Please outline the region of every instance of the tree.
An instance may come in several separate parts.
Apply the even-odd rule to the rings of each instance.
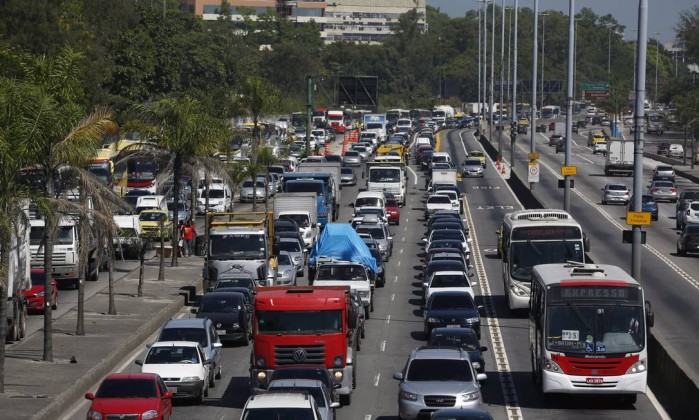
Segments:
[[[699,62],[699,6],[694,6],[694,7],[681,13],[679,22],[676,27],[677,35],[683,42],[686,56],[692,61]]]
[[[174,198],[173,224],[171,233],[172,255],[171,266],[177,266],[177,256],[176,247],[180,237],[180,230],[177,224],[181,185],[179,181],[188,169],[190,175],[196,170],[202,170],[206,173],[215,173],[225,176],[225,167],[219,160],[209,158],[228,140],[228,126],[222,121],[209,116],[197,100],[187,96],[165,98],[155,103],[135,106],[133,111],[135,116],[126,126],[140,132],[147,138],[154,138],[158,140],[149,144],[153,147],[147,151],[153,154],[162,162],[160,178],[169,179],[170,175],[174,181]]]

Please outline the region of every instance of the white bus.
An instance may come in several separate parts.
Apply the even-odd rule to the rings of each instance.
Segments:
[[[562,210],[550,209],[535,209],[533,210],[519,210],[505,215],[502,226],[498,231],[498,253],[502,258],[502,274],[507,306],[512,310],[529,309],[529,304],[532,268],[536,265],[550,263],[562,263],[570,261],[585,263],[585,252],[589,252],[589,240],[583,233],[581,227],[570,214]]]
[[[635,403],[638,395],[646,392],[648,363],[647,356],[647,328],[653,327],[654,317],[649,302],[645,301],[642,287],[637,281],[617,266],[569,263],[536,265],[533,270],[529,330],[532,371],[535,383],[546,393],[612,394],[620,396],[625,403]]]

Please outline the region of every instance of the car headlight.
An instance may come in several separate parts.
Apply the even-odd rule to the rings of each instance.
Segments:
[[[629,374],[641,373],[646,372],[646,359],[644,358],[635,363],[628,369],[626,373]]]
[[[388,245],[386,244],[380,243],[382,244],[378,244],[380,245],[378,246],[381,251],[384,251],[388,249]]]
[[[197,376],[187,376],[189,377],[185,377],[181,378],[181,382],[194,382],[202,380]]]
[[[479,396],[480,392],[478,391],[473,391],[475,392],[471,392],[463,394],[462,399],[465,402],[474,401],[479,399]]]
[[[338,370],[333,373],[333,378],[337,381],[341,381],[343,377],[343,372],[340,370]]]
[[[361,290],[363,291],[359,291],[359,296],[362,297],[369,297],[370,293],[371,292],[367,291]]]
[[[418,395],[414,393],[412,393],[405,391],[400,391],[399,394],[399,398],[402,399],[410,401],[417,401]]]
[[[36,293],[35,296],[38,297],[44,297],[45,295],[45,291],[41,291],[43,292]]]
[[[286,270],[285,272],[284,270],[283,277],[292,277],[293,273],[293,271],[291,270]]]
[[[97,411],[91,410],[87,412],[87,420],[102,420],[103,418],[101,413]]]
[[[240,326],[240,324],[238,323],[233,323],[232,326],[234,328],[239,328]]]
[[[293,256],[293,260],[296,264],[297,263],[301,262],[301,257],[297,256],[295,256],[294,258]]]
[[[438,318],[430,317],[428,317],[427,320],[428,323],[438,323],[440,322]]]
[[[141,419],[145,420],[150,419],[158,418],[159,414],[157,410],[150,410],[141,414]]]
[[[481,367],[481,366],[480,362],[472,362],[472,365],[474,369],[480,369]]]
[[[548,371],[555,372],[559,372],[562,370],[561,369],[557,363],[548,358],[544,358],[544,364],[543,368]]]
[[[480,318],[478,317],[470,317],[472,318],[467,318],[466,321],[468,323],[476,323],[480,321]]]

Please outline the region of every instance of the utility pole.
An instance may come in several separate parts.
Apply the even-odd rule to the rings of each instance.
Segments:
[[[543,16],[542,27],[542,41],[541,64],[541,99],[540,106],[543,110],[544,104],[544,72],[545,50],[545,32],[546,30],[545,28],[546,16],[550,15],[547,13],[539,13],[539,16]]]
[[[311,155],[310,145],[311,127],[312,122],[313,100],[313,89],[314,85],[312,76],[306,76],[307,88],[306,116],[306,125],[305,148],[305,155],[306,157]]]
[[[564,165],[570,167],[570,154],[572,138],[573,106],[573,93],[574,83],[573,79],[574,71],[574,57],[575,21],[574,13],[575,7],[575,0],[569,0],[569,17],[568,40],[568,63],[567,74],[568,78],[566,102],[567,102],[566,123],[566,139],[565,158]],[[571,175],[564,175],[564,201],[563,206],[565,211],[570,212],[571,179]]]
[[[501,45],[500,68],[500,76],[499,117],[498,115],[499,120],[498,124],[500,126],[498,139],[499,143],[499,153],[502,158],[503,152],[503,149],[502,137],[504,129],[503,118],[504,96],[504,57],[505,35],[505,0],[502,0],[501,5]]]
[[[636,52],[636,73],[634,127],[634,154],[633,207],[634,211],[642,211],[642,196],[641,192],[643,188],[643,159],[644,133],[642,129],[645,116],[644,101],[645,101],[647,29],[648,0],[639,0],[638,27]],[[641,258],[642,232],[641,225],[632,225],[632,239],[631,274],[637,281],[641,281]]]
[[[515,15],[514,24],[514,65],[512,77],[513,84],[512,85],[512,100],[513,118],[516,118],[516,110],[517,84],[517,74],[518,52],[518,0],[514,0],[514,11]],[[515,142],[517,135],[515,132],[515,136],[511,136],[511,159],[510,161],[512,169],[515,165]]]
[[[478,103],[477,107],[478,113],[478,127],[477,134],[480,139],[480,130],[481,126],[480,121],[480,116],[482,115],[481,104],[481,91],[482,87],[481,78],[482,69],[481,42],[481,32],[482,28],[481,21],[481,10],[482,8],[479,4],[478,13],[478,23],[479,27],[478,32],[478,95],[477,99]]]
[[[658,36],[662,34],[661,32],[655,32],[654,35],[656,39],[656,49],[655,72],[655,81],[654,96],[654,100],[653,107],[657,106],[658,86],[658,69],[659,47],[659,41]]]
[[[494,93],[494,57],[495,49],[494,51],[495,35],[495,4],[493,0],[491,10],[492,8],[491,19],[491,50],[490,77],[489,114],[489,125],[490,129],[489,134],[489,140],[492,145],[492,133],[493,115]],[[502,151],[498,149],[498,154],[500,155]]]
[[[536,103],[537,85],[537,69],[538,47],[538,30],[539,0],[534,0],[534,13],[533,44],[532,48],[533,52],[532,63],[532,84],[531,89],[532,101],[531,110],[532,108],[530,130],[530,152],[535,154],[536,150],[535,138],[537,117],[536,118],[537,107]],[[535,187],[535,183],[530,181],[530,190],[534,191]]]

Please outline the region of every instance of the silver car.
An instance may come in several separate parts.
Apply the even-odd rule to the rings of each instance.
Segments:
[[[400,381],[398,396],[399,418],[404,419],[416,419],[420,416],[439,409],[447,407],[465,409],[476,409],[481,407],[482,397],[479,381],[486,380],[487,376],[483,373],[476,374],[467,351],[457,348],[419,348],[412,351],[403,371],[394,373],[393,378]]]
[[[265,188],[265,184],[264,179],[257,179],[256,184],[256,192],[253,191],[253,180],[248,180],[244,181],[240,189],[240,202],[252,202],[254,197],[255,201],[263,201],[266,199]]]
[[[357,151],[361,157],[362,161],[368,161],[371,154],[371,150],[364,146],[355,144],[353,148],[350,150],[355,151]]]
[[[350,168],[345,167],[341,168],[341,185],[356,185],[357,183],[357,177],[355,171],[351,168]]]
[[[393,244],[393,239],[387,225],[383,223],[378,223],[374,224],[358,224],[355,229],[359,233],[367,233],[376,241],[384,262],[387,261],[392,254]]]
[[[664,201],[677,202],[678,198],[678,194],[676,185],[672,181],[656,180],[651,183],[648,187],[648,194],[652,195],[656,201]]]
[[[461,170],[462,176],[467,177],[484,177],[484,169],[482,163],[480,159],[466,159],[461,166]]]
[[[690,224],[699,224],[699,201],[694,202],[687,202],[677,211],[676,224],[676,229],[682,229],[685,225]]]
[[[358,151],[354,150],[347,150],[344,155],[343,158],[343,165],[348,166],[360,166],[362,163],[362,159]]]
[[[608,183],[602,189],[603,192],[602,197],[602,204],[605,205],[611,203],[621,203],[627,205],[631,198],[631,193],[629,187],[624,184],[620,183]]]
[[[653,176],[653,180],[667,180],[674,181],[675,177],[675,172],[672,166],[666,165],[659,165],[654,169]]]
[[[331,393],[332,391],[328,389],[324,383],[319,380],[309,379],[280,379],[271,381],[266,391],[285,392],[291,392],[306,393],[312,396],[317,406],[321,418],[317,420],[335,420],[335,409],[340,406],[340,402],[334,402]]]
[[[298,239],[283,237],[273,244],[278,251],[285,251],[289,253],[292,259],[293,264],[296,269],[297,275],[303,276],[306,254],[306,250],[303,244],[299,243]]]
[[[274,285],[281,286],[292,286],[296,285],[297,279],[297,273],[296,266],[294,265],[292,257],[288,251],[280,251],[277,257],[277,274]]]

